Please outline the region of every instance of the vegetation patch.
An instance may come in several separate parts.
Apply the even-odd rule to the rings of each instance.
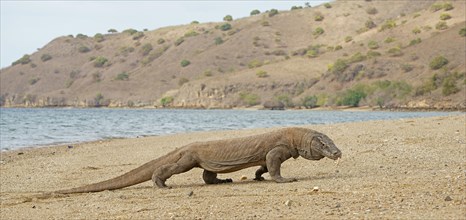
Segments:
[[[307,96],[301,99],[301,105],[305,107],[307,109],[314,108],[318,106],[317,104],[318,100],[318,97],[314,95],[312,96]]]
[[[41,60],[44,62],[45,62],[52,59],[52,56],[49,54],[44,54],[41,56]]]
[[[446,22],[445,21],[441,21],[437,23],[435,27],[437,30],[444,30],[448,29],[448,26]]]
[[[256,73],[256,76],[260,78],[263,78],[268,77],[268,73],[266,71],[262,70],[258,70]]]
[[[251,16],[260,14],[260,11],[256,9],[254,11],[253,9],[250,13]]]
[[[463,28],[459,31],[459,35],[463,37],[466,37],[466,27],[464,28]]]
[[[317,27],[313,32],[313,34],[315,37],[316,38],[323,34],[325,32],[323,28],[319,27]]]
[[[431,61],[429,65],[429,66],[432,70],[436,70],[441,68],[449,63],[449,62],[445,57],[441,56],[438,56],[436,57],[432,60]]]
[[[124,81],[129,80],[129,74],[126,72],[122,72],[120,73],[116,76],[115,80]]]
[[[389,49],[387,52],[390,57],[398,57],[403,55],[403,53],[401,49],[402,48],[396,47]]]
[[[145,43],[141,48],[141,52],[143,56],[145,56],[149,54],[153,49],[153,47],[151,43]]]
[[[379,47],[379,46],[378,42],[374,41],[373,42],[372,40],[368,42],[368,47],[371,49],[378,49]]]
[[[187,32],[184,34],[184,37],[193,37],[199,35],[199,33],[195,32],[197,31],[191,30]]]
[[[225,31],[230,30],[232,28],[231,24],[227,23],[223,24],[219,27],[220,30]]]
[[[160,101],[160,104],[164,107],[165,107],[171,104],[174,100],[175,99],[171,96],[165,96],[167,97],[163,97]]]
[[[396,21],[392,19],[387,19],[389,20],[386,20],[384,24],[381,27],[379,31],[382,31],[395,28],[397,26]]]
[[[252,106],[256,105],[260,103],[260,97],[256,94],[251,93],[247,92],[241,92],[239,95],[240,100],[245,104],[248,106]]]
[[[95,58],[94,61],[94,67],[103,67],[108,61],[108,59],[102,56],[99,56]]]
[[[409,44],[409,46],[412,46],[418,44],[422,42],[421,38],[418,38],[411,40]]]
[[[185,67],[191,64],[192,63],[188,60],[185,59],[180,62],[181,67]]]
[[[98,33],[94,35],[94,40],[97,42],[101,42],[105,40],[103,35],[99,33]]]
[[[259,67],[263,65],[263,62],[259,60],[253,60],[249,62],[248,65],[248,66],[250,69]]]
[[[271,17],[272,17],[278,14],[280,12],[276,9],[272,9],[268,12],[268,16]]]
[[[80,46],[78,49],[79,52],[82,53],[86,53],[90,51],[90,49],[88,47],[84,46]]]
[[[184,41],[184,39],[185,38],[182,37],[178,38],[176,41],[175,39],[174,45],[177,46],[181,45]]]
[[[25,54],[25,55],[16,61],[15,60],[12,64],[13,66],[18,64],[22,64],[23,65],[27,64],[31,62],[30,55]]]
[[[447,20],[451,19],[451,15],[447,13],[442,13],[440,16],[440,20]]]

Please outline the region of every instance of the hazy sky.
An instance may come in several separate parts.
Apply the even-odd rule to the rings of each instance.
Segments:
[[[113,28],[119,31],[130,28],[141,30],[146,29],[153,30],[161,27],[182,24],[187,24],[194,20],[201,22],[222,21],[224,16],[228,14],[232,15],[234,19],[248,16],[252,10],[257,9],[262,12],[274,8],[280,10],[288,10],[293,6],[303,6],[307,1],[313,6],[321,4],[330,0],[286,1],[250,1],[147,1],[49,1],[0,0],[1,4],[1,26],[0,34],[1,46],[0,67],[10,66],[12,62],[27,54],[31,54],[57,37],[71,34],[75,35],[80,33],[92,36],[97,33],[107,33],[108,29]]]

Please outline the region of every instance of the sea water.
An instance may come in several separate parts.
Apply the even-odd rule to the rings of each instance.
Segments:
[[[326,124],[375,120],[388,120],[406,118],[441,116],[456,113],[440,112],[371,112],[349,111],[309,111],[305,110],[293,111],[276,111],[262,110],[258,111],[242,110],[178,110],[156,109],[61,109],[54,108],[28,109],[0,108],[0,150],[9,150],[27,147],[34,147],[61,144],[66,144],[112,138],[122,138],[168,134],[197,131],[222,130],[274,127],[314,124]]]

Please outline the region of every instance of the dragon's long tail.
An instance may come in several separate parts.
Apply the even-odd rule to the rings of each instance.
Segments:
[[[173,156],[173,152],[167,155],[151,161],[126,173],[111,179],[104,181],[80,187],[63,190],[56,191],[53,193],[62,194],[82,193],[93,192],[97,192],[107,190],[111,190],[118,189],[134,185],[150,180],[155,169],[159,167],[164,164],[170,163],[174,155]]]

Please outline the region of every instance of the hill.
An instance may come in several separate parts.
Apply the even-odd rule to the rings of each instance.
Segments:
[[[298,8],[288,11],[271,10],[244,18],[216,23],[198,23],[162,28],[150,31],[125,30],[120,33],[110,30],[109,34],[97,34],[91,37],[83,35],[58,37],[33,54],[26,55],[8,67],[0,71],[0,105],[6,107],[21,106],[25,107],[58,106],[92,107],[96,106],[127,107],[233,108],[258,105],[296,107],[335,106],[343,105],[355,106],[364,105],[388,108],[416,108],[465,109],[466,30],[465,3],[461,1],[337,1],[311,8]]]

